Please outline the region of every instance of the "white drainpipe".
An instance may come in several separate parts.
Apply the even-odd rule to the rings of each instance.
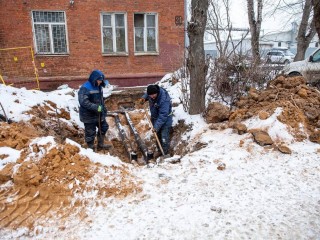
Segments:
[[[187,2],[188,0],[184,0],[184,43],[185,49],[189,44],[187,30],[187,21],[188,23],[187,12],[188,11]]]

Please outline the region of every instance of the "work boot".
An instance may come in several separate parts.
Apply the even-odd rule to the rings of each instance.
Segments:
[[[88,148],[93,150],[94,151],[95,151],[94,146],[94,141],[89,141],[91,142],[87,142],[87,146]]]
[[[102,136],[98,136],[98,140],[97,151],[102,150],[108,150],[112,148],[112,145],[110,144],[104,144],[104,135],[100,135]]]

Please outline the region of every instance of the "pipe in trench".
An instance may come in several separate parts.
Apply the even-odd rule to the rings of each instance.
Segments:
[[[119,134],[121,139],[128,154],[130,161],[132,160],[136,160],[136,153],[134,152],[130,142],[128,139],[124,129],[122,125],[121,124],[119,116],[117,113],[112,113],[108,112],[107,115],[113,117],[115,120],[116,125],[119,131]]]
[[[143,155],[145,163],[148,164],[148,162],[150,154],[148,156],[148,149],[147,147],[141,138],[133,124],[129,115],[127,111],[125,111],[123,112],[126,118],[131,130],[132,131],[136,141]]]

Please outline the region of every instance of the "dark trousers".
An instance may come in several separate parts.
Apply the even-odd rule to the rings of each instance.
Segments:
[[[172,127],[172,121],[173,123],[172,115],[170,115],[167,120],[162,126],[158,132],[157,130],[157,135],[161,144],[161,146],[163,149],[165,155],[168,154],[170,145],[170,131]],[[155,118],[151,118],[151,121],[153,125],[155,124],[156,120]]]
[[[171,126],[169,125],[164,125],[157,133],[159,139],[164,152],[164,154],[168,154],[169,149],[170,145],[170,134]]]
[[[85,129],[85,139],[86,143],[93,142],[95,139],[97,132],[97,128],[98,130],[98,136],[100,135],[99,128],[99,123],[97,122],[93,123],[84,123]],[[101,124],[101,134],[103,137],[106,133],[109,127],[108,123],[106,121],[102,121]]]

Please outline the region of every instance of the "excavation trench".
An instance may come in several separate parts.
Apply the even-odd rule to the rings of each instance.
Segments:
[[[136,159],[139,165],[145,165],[149,159],[148,156],[148,151],[154,153],[155,158],[159,152],[149,124],[146,117],[146,113],[142,105],[138,103],[138,99],[143,95],[143,89],[130,89],[128,90],[114,92],[106,99],[105,104],[108,110],[107,120],[109,127],[106,137],[108,141],[112,143],[114,147],[110,152],[110,154],[115,155],[122,159],[125,162],[130,162]]]
[[[104,199],[110,197],[123,198],[141,191],[142,180],[132,174],[128,165],[105,166],[101,164],[92,162],[89,158],[79,153],[80,149],[73,145],[66,143],[67,137],[85,147],[84,136],[84,130],[69,121],[71,117],[68,109],[60,109],[54,102],[47,101],[35,106],[25,114],[33,117],[28,121],[14,122],[10,124],[0,121],[0,147],[8,147],[21,152],[17,161],[6,164],[0,172],[0,229],[10,228],[14,229],[25,226],[33,231],[35,224],[46,225],[48,220],[54,216],[58,219],[62,226],[71,218],[84,222],[88,216],[84,208],[91,204],[103,204]],[[131,90],[113,93],[106,101],[106,105],[110,113],[125,109],[133,125],[144,143],[148,146],[155,147],[155,143],[145,117],[145,113],[137,103],[137,99],[143,95],[142,91]],[[114,146],[109,155],[118,156],[123,162],[130,162],[130,157],[120,136],[114,117],[108,115],[107,120],[110,126],[106,137]],[[117,112],[118,120],[122,126],[127,137],[127,141],[137,153],[137,158],[143,162],[144,158],[135,140],[135,136],[129,126],[124,113]],[[51,142],[43,144],[36,142],[32,144],[32,140],[53,135],[57,144],[53,147]],[[87,198],[86,192],[96,193],[92,203]],[[9,156],[6,154],[0,154],[0,162]],[[100,154],[109,154],[101,150]]]
[[[146,115],[151,113],[144,111],[144,106],[137,101],[143,94],[143,88],[131,88],[119,91],[113,91],[111,95],[106,98],[105,102],[108,112],[106,119],[109,126],[106,136],[106,143],[111,143],[114,147],[109,151],[105,151],[101,150],[97,153],[104,154],[108,154],[119,157],[124,162],[131,163],[132,157],[137,158],[138,165],[144,165],[147,159],[151,156],[155,158],[161,155]],[[86,144],[84,140],[84,129],[74,123],[70,126],[70,121],[71,117],[68,109],[58,108],[56,104],[50,101],[46,101],[42,104],[33,106],[26,114],[33,116],[29,122],[12,123],[13,129],[22,127],[18,132],[23,132],[27,129],[36,137],[40,137],[53,136],[58,143],[63,144],[67,138],[79,143],[82,147],[87,148]],[[21,149],[28,146],[30,139],[28,134],[19,134],[19,138],[10,139],[3,137],[3,143],[0,142],[0,146],[8,146]],[[6,129],[5,137],[9,134]],[[65,120],[69,121],[69,125]]]

